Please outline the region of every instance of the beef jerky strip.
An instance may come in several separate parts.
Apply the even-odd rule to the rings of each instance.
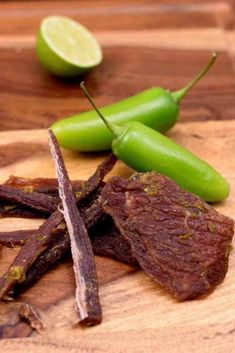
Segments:
[[[25,206],[12,204],[3,202],[0,202],[0,218],[12,217],[19,218],[48,218],[48,213],[42,212]]]
[[[63,220],[63,216],[60,211],[55,211],[39,228],[32,238],[22,248],[19,253],[16,257],[6,273],[0,278],[0,298],[1,300],[15,284],[20,282],[24,280],[26,272],[27,272],[31,265],[36,259],[45,249],[48,243],[50,243],[53,237],[53,231],[56,227],[60,225]],[[116,162],[116,159],[111,153],[97,169],[93,175],[84,183],[84,191],[77,196],[77,200],[83,200],[99,186],[106,175],[113,167]]]
[[[33,190],[30,186],[23,191],[19,190],[14,192],[14,187],[8,187],[10,185],[14,185],[16,177],[12,177],[14,180],[9,179],[8,185],[0,185],[0,191],[2,186],[5,189],[10,188],[11,193],[16,194],[18,193],[19,198],[16,201],[16,197],[10,201],[14,201],[21,203],[19,205],[15,205],[11,202],[11,204],[3,205],[0,206],[0,217],[9,217],[47,218],[48,214],[55,210],[60,200],[55,196],[44,194],[38,197],[40,193],[35,191],[29,192]],[[82,181],[74,181],[73,187],[75,192],[76,198],[78,203],[85,198],[89,194],[95,190],[97,186],[101,183],[104,178],[113,167],[117,160],[113,154],[110,154],[101,165],[97,168],[96,172],[92,175],[86,183]],[[42,179],[37,179],[36,186],[38,187]],[[8,201],[10,200],[9,194],[5,193]],[[80,184],[87,187],[80,188]],[[38,204],[39,199],[42,204]],[[53,200],[53,204],[50,204],[52,200]],[[1,191],[0,193],[0,200],[1,198]],[[35,198],[34,202],[31,200]],[[28,206],[30,207],[25,207],[24,205]],[[54,179],[48,179],[51,180],[56,180]]]
[[[29,269],[26,274],[26,277],[24,281],[15,286],[14,293],[19,293],[24,291],[39,279],[46,271],[63,257],[65,253],[70,250],[70,241],[66,229],[60,228],[56,230],[56,236],[53,236],[51,243],[49,243],[47,248],[42,252]],[[102,187],[98,187],[97,190],[96,198],[94,201],[94,195],[90,195],[88,199],[90,199],[90,205],[83,206],[81,209],[81,214],[86,227],[91,228],[103,215],[103,210],[98,200]],[[0,242],[4,245],[10,245],[14,242],[14,238],[16,238],[16,244],[29,240],[37,230],[28,230],[24,231],[21,231],[21,240],[20,235],[18,236],[17,232],[0,233]]]
[[[227,271],[229,253],[234,230],[234,224],[233,220],[220,214],[198,197],[182,189],[172,180],[162,175],[155,173],[148,173],[144,174],[137,174],[130,181],[117,177],[111,179],[104,188],[101,197],[101,201],[104,209],[113,219],[118,228],[130,245],[133,253],[143,270],[157,282],[168,290],[179,300],[193,299],[210,291],[223,280]]]
[[[92,227],[103,215],[103,209],[98,199],[103,188],[104,183],[100,183],[102,184],[81,203],[80,208],[81,215],[84,221],[87,228]],[[31,238],[34,233],[38,231],[37,229],[31,229],[29,230],[22,230],[12,231],[0,232],[0,244],[5,246],[12,247],[18,245],[23,245]]]
[[[11,247],[18,246],[22,246],[26,244],[26,242],[30,241],[33,236],[37,231],[38,233],[38,229],[30,229],[26,230],[11,231],[5,232],[0,232],[0,244],[4,246]],[[64,233],[64,229],[59,228],[54,230],[53,235],[56,239],[55,235],[59,234]]]
[[[17,230],[19,231],[1,232],[0,233],[0,244],[5,246],[12,247],[16,246],[17,245],[24,245],[30,238],[35,232],[35,230]]]
[[[47,221],[43,223],[33,235],[30,240],[23,246],[6,273],[0,278],[0,299],[2,299],[15,284],[24,280],[26,272],[39,255],[44,251],[53,236],[53,233],[58,225],[62,222],[63,217],[59,211],[56,211],[50,216]]]
[[[1,202],[0,203],[0,217],[4,218],[7,217],[28,218],[48,218],[48,213],[41,212],[35,209],[20,205],[8,204]],[[75,192],[80,193],[81,188],[78,187],[72,190],[78,190]],[[82,203],[82,204],[86,203],[86,198]],[[83,183],[81,182],[74,182],[78,184],[79,183]],[[104,184],[102,181],[101,185],[104,186]],[[56,179],[51,179],[54,180]],[[96,192],[95,190],[94,193]]]
[[[36,232],[38,232],[38,229],[26,229],[28,230],[24,230],[0,232],[0,244],[11,248],[15,246],[22,246],[31,239]],[[55,230],[53,234],[60,234],[62,231],[64,234],[64,230],[59,228]]]
[[[36,309],[36,308],[31,305],[27,303],[22,303],[19,309],[19,314],[20,318],[28,322],[31,328],[35,330],[39,333],[41,334],[44,333],[45,329],[45,326],[42,320],[41,319],[39,312]]]
[[[112,169],[116,163],[117,159],[114,154],[111,153],[99,166],[96,170],[94,174],[87,180],[89,181],[84,182],[84,186],[80,194],[78,191],[75,195],[78,203],[83,200],[93,192],[103,181],[105,177]]]
[[[63,258],[65,254],[69,252],[70,248],[70,241],[68,232],[64,230],[59,230],[49,245],[38,257],[26,273],[25,280],[20,283],[18,283],[14,286],[12,294],[10,293],[13,297],[17,297],[24,292],[41,278],[43,274],[44,274],[54,265]]]
[[[98,288],[98,283],[94,256],[91,243],[85,226],[77,206],[75,196],[72,189],[72,185],[69,179],[62,155],[57,141],[51,130],[49,130],[49,146],[50,144],[52,158],[54,162],[59,186],[59,193],[63,207],[63,213],[70,237],[71,251],[73,260],[76,285],[76,310],[79,316],[79,322],[86,325],[95,325],[100,323],[102,319],[102,315],[101,306],[99,301]]]
[[[30,178],[26,178],[15,176],[10,176],[10,178],[4,184],[14,188],[19,189],[27,193],[32,192],[36,192],[50,194],[58,196],[58,183],[57,179],[53,178],[36,178],[34,179]],[[74,192],[78,192],[81,191],[82,187],[83,187],[84,181],[78,181],[72,181],[72,184]]]
[[[58,194],[58,181],[54,178],[34,178],[36,179],[24,178],[15,176],[11,176],[4,185],[24,191],[25,193],[29,193],[36,192],[40,193]],[[83,181],[72,181],[73,191],[78,195],[75,195],[81,199],[85,197],[96,189],[98,185],[102,182],[104,178],[109,172],[113,167],[117,160],[113,154],[110,154],[105,160],[97,169],[95,173],[91,176],[87,182]],[[83,189],[82,195],[79,194]],[[86,182],[86,188],[83,187]]]
[[[89,233],[94,253],[98,255],[111,258],[135,267],[138,267],[138,263],[133,257],[131,251],[130,246],[125,239],[120,233],[111,220],[109,219],[106,224],[106,220],[98,223]],[[64,230],[57,230],[56,235],[48,246],[36,260],[29,269],[23,282],[16,284],[14,288],[14,296],[17,296],[26,290],[39,280],[43,274],[47,272],[49,268],[55,265],[70,249],[70,241],[68,233]],[[35,230],[29,230],[22,234],[21,240],[18,237],[14,239],[15,234],[10,235],[11,237],[11,241],[3,241],[3,245],[11,246],[13,244],[20,245],[32,236],[35,232]],[[86,219],[83,217],[85,224],[86,226]],[[0,243],[1,241],[1,235],[0,237]]]
[[[83,220],[87,228],[89,228],[89,234],[91,241],[93,250],[96,255],[112,258],[119,261],[138,268],[138,262],[132,257],[130,246],[115,226],[111,219],[106,219],[97,222],[96,219],[101,216],[99,207],[96,211],[93,204],[87,211],[86,215],[83,216]],[[39,256],[27,272],[25,280],[21,283],[16,284],[14,288],[14,296],[17,296],[26,290],[40,278],[50,268],[56,264],[67,253],[69,253],[70,247],[70,241],[68,233],[64,230],[60,230],[53,239],[52,243],[49,244],[47,249]],[[101,212],[103,213],[102,207]]]
[[[24,192],[24,191],[13,188],[7,185],[0,185],[0,200],[4,200],[11,203],[18,204],[32,208],[42,212],[50,214],[50,213],[54,212],[57,208],[59,200],[58,197],[40,193],[35,192],[29,193]]]
[[[43,193],[58,197],[58,183],[56,179],[48,178],[39,178],[33,179],[11,176],[5,184],[12,188],[18,189],[27,194],[34,192],[39,193]],[[32,218],[48,218],[48,212],[42,212],[38,210],[38,208],[32,208],[21,205],[23,204],[17,205],[13,203],[8,203],[2,201],[0,204],[0,217],[9,217]],[[72,183],[74,192],[80,192],[82,188],[84,181],[73,181]],[[59,198],[54,199],[54,196],[52,200],[59,203]],[[46,197],[46,202],[48,201],[48,197]]]
[[[137,267],[138,265],[131,253],[129,244],[126,241],[115,226],[111,218],[103,220],[103,210],[97,198],[89,208],[81,208],[81,214],[85,225],[89,230],[89,234],[91,241],[93,250],[96,255],[106,256],[128,264]],[[61,229],[57,236],[53,238],[52,243],[48,245],[48,247],[36,260],[27,272],[25,281],[16,285],[14,288],[14,296],[17,296],[28,288],[33,284],[51,267],[59,261],[70,249],[70,240],[67,231]],[[27,236],[29,232],[33,234],[32,230],[27,232]],[[0,243],[1,241],[1,232],[0,234]]]

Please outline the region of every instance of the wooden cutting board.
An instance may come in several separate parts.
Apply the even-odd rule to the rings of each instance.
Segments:
[[[157,352],[191,352],[216,353],[235,350],[235,299],[234,295],[235,285],[235,255],[233,251],[230,256],[229,270],[225,280],[213,293],[206,298],[189,302],[178,303],[141,271],[135,271],[130,267],[109,259],[96,257],[100,288],[100,295],[103,312],[103,323],[95,327],[84,329],[76,325],[76,317],[74,311],[74,283],[71,259],[66,260],[48,273],[32,288],[22,296],[21,301],[26,301],[37,306],[47,327],[45,334],[39,335],[31,331],[27,324],[20,322],[17,313],[19,302],[0,303],[0,335],[4,339],[0,341],[1,351],[14,353],[65,352],[126,352],[130,353]],[[215,205],[216,209],[231,217],[235,217],[235,120],[228,121],[213,121],[178,124],[169,134],[172,138],[215,166],[231,183],[231,195],[225,202]],[[54,177],[54,170],[47,145],[47,132],[43,130],[33,130],[29,131],[0,132],[0,181],[3,182],[11,175],[35,177]],[[87,179],[105,155],[85,155],[64,151],[67,168],[72,179]],[[0,219],[1,230],[11,230],[37,227],[41,220]],[[4,248],[1,253],[0,268],[2,274],[19,249]],[[111,174],[126,176],[131,175],[131,170],[119,162]]]

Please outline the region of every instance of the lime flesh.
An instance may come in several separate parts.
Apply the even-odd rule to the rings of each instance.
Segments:
[[[56,75],[64,77],[71,77],[79,75],[90,70],[100,64],[102,60],[102,51],[100,45],[92,34],[83,26],[70,18],[59,16],[51,16],[45,18],[42,22],[37,36],[36,45],[36,51],[39,59],[45,68],[50,72]]]

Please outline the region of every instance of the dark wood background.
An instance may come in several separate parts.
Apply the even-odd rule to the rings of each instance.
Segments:
[[[216,49],[219,54],[218,62],[203,81],[189,94],[182,104],[180,121],[218,119],[233,119],[235,111],[235,84],[234,67],[235,40],[234,27],[235,22],[234,1],[173,0],[169,1],[133,1],[109,0],[59,1],[0,1],[0,130],[46,128],[55,120],[89,109],[89,104],[79,91],[79,79],[67,81],[55,78],[46,73],[37,60],[34,47],[35,37],[42,17],[55,14],[70,16],[88,27],[101,42],[104,53],[104,60],[101,66],[86,76],[85,79],[98,105],[105,105],[153,86],[163,86],[172,90],[176,89],[187,83],[208,59],[211,51]]]

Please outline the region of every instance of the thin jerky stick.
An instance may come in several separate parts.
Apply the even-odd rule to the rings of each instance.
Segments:
[[[58,232],[54,240],[49,245],[47,249],[43,251],[33,264],[28,271],[26,275],[26,279],[22,283],[18,283],[14,286],[13,293],[13,297],[17,297],[26,290],[39,280],[43,274],[47,272],[49,268],[50,268],[55,264],[69,251],[70,247],[70,243],[69,234],[64,230],[60,230],[62,231]]]
[[[22,319],[28,322],[31,328],[35,330],[39,333],[41,334],[44,333],[45,329],[45,326],[41,319],[41,318],[37,310],[33,306],[26,303],[23,303],[20,307],[19,311],[19,315],[21,318]]]
[[[37,210],[42,212],[49,213],[49,214],[56,210],[58,203],[59,202],[58,197],[44,194],[35,192],[27,193],[17,189],[11,187],[7,185],[0,185],[0,200],[10,201],[11,203],[23,205]]]
[[[0,233],[0,244],[5,246],[12,247],[18,245],[23,245],[27,242],[26,241],[30,239],[35,232],[35,230],[17,230],[19,231],[1,232]]]
[[[92,227],[103,215],[103,209],[98,199],[100,195],[102,189],[100,186],[92,197],[87,198],[87,205],[82,204],[80,207],[81,215],[86,226],[88,228]],[[34,233],[38,232],[38,229],[31,229],[29,230],[22,230],[12,231],[0,232],[0,244],[8,247],[12,247],[18,245],[23,245],[32,238]],[[61,233],[61,229],[57,229],[56,232]]]
[[[15,284],[23,281],[26,273],[31,265],[36,259],[45,249],[52,239],[53,237],[53,230],[63,222],[63,216],[60,211],[55,211],[39,228],[30,241],[25,244],[22,248],[19,253],[16,257],[6,273],[0,278],[0,298],[1,300]],[[97,169],[93,175],[84,184],[84,191],[77,196],[77,200],[83,199],[96,189],[100,184],[105,176],[113,167],[116,162],[116,158],[111,154]]]
[[[69,179],[62,155],[57,141],[51,130],[49,130],[49,142],[59,184],[59,193],[63,206],[63,212],[69,233],[70,237],[72,257],[74,264],[74,270],[76,282],[76,309],[79,315],[79,322],[86,325],[95,325],[101,322],[102,318],[101,308],[98,295],[98,284],[94,256],[90,240],[86,229],[77,207],[76,202],[71,183]]]
[[[102,183],[102,186],[98,187],[96,191],[88,197],[86,199],[80,206],[81,215],[85,223],[86,227],[90,228],[102,217],[103,213],[103,209],[98,199],[100,195],[102,189],[105,184],[106,183]],[[5,246],[12,247],[18,245],[24,245],[27,241],[31,239],[33,234],[39,230],[37,229],[33,229],[29,230],[22,230],[12,231],[0,232],[0,244]],[[60,232],[60,229],[57,230]]]
[[[139,267],[137,261],[133,258],[130,247],[128,243],[115,226],[112,220],[109,218],[102,220],[103,216],[103,210],[100,203],[97,200],[81,214],[85,225],[89,230],[89,235],[94,253],[101,256],[110,257],[121,262],[128,264],[135,267]],[[50,268],[58,262],[70,249],[70,241],[69,236],[65,229],[58,229],[53,240],[43,252],[35,261],[27,272],[25,281],[17,284],[14,288],[14,297],[16,297],[27,289],[39,279]],[[34,234],[36,230],[24,231],[26,237]],[[13,244],[14,242],[14,232],[8,232],[8,233],[11,238]],[[0,234],[0,244],[1,242],[1,232]]]
[[[136,260],[132,256],[129,244],[127,243],[113,223],[109,220],[104,220],[98,223],[92,216],[98,219],[101,215],[99,210],[97,210],[97,215],[92,214],[92,215],[83,216],[83,220],[87,228],[92,228],[89,234],[91,241],[94,254],[115,259],[121,262],[136,266],[137,264]],[[65,229],[57,229],[54,235],[56,235],[53,240],[43,252],[35,261],[27,272],[25,281],[16,286],[23,287],[27,281],[27,288],[44,274],[48,268],[52,266],[61,259],[66,252],[70,249],[70,244],[69,237],[67,237]],[[35,229],[30,229],[21,231],[3,232],[0,233],[0,245],[11,247],[19,245],[23,245],[39,230]]]
[[[38,194],[45,192],[51,194],[58,194],[58,188],[56,191],[56,184],[58,186],[58,182],[55,182],[55,179],[44,179],[40,178],[36,179],[26,179],[12,176],[4,185],[0,185],[4,189],[7,200],[10,200],[10,195],[6,192],[10,189],[11,194],[13,193],[15,197],[14,200],[19,202],[21,205],[9,204],[0,205],[0,217],[13,217],[36,218],[44,218],[48,216],[48,213],[52,212],[51,208],[55,210],[60,200],[56,196],[46,195],[41,195],[40,199],[45,201],[40,208],[37,202]],[[73,181],[73,188],[78,203],[79,203],[97,188],[104,178],[113,167],[117,160],[113,154],[110,154],[105,160],[97,169],[93,175],[89,178],[87,182],[79,181]],[[13,190],[19,188],[18,195],[19,198],[16,200],[17,191]],[[51,200],[53,200],[52,208],[50,205]],[[44,180],[47,184],[43,186]],[[84,188],[80,188],[83,184]],[[29,207],[25,207],[26,203]],[[50,189],[50,192],[47,190]]]
[[[101,190],[99,190],[94,201],[90,196],[89,198],[93,204],[83,210],[84,207],[81,208],[81,214],[86,227],[90,229],[91,228],[89,235],[92,243],[92,247],[95,254],[107,257],[110,257],[133,266],[137,267],[138,265],[136,261],[132,256],[129,244],[125,240],[109,218],[102,220],[103,216],[103,209],[98,199]],[[16,297],[27,289],[39,279],[45,272],[59,261],[70,249],[70,242],[68,234],[66,230],[58,229],[53,240],[43,252],[35,261],[27,272],[25,281],[17,284],[14,288],[14,297]],[[27,231],[10,232],[0,233],[0,243],[8,246],[19,245],[29,239],[38,230],[25,230]]]
[[[0,278],[0,299],[2,299],[14,285],[15,283],[23,281],[25,279],[25,275],[28,269],[31,265],[47,246],[48,242],[50,241],[53,236],[53,229],[57,227],[61,222],[63,218],[62,214],[58,211],[52,214],[46,222],[40,226],[36,233],[32,236],[31,240],[24,245],[16,257],[6,273]]]
[[[70,246],[70,241],[68,233],[63,230],[60,234],[58,233],[54,240],[42,254],[35,261],[27,272],[25,281],[21,283],[18,283],[14,286],[13,297],[17,297],[24,292],[41,278],[43,274],[47,272],[51,268],[62,259],[65,254],[69,254]],[[117,230],[114,228],[107,233],[96,234],[96,231],[91,238],[92,248],[95,254],[101,256],[108,257],[119,261],[134,267],[138,268],[139,266],[137,262],[133,257],[129,245]]]
[[[22,246],[24,245],[33,238],[34,234],[38,232],[38,229],[31,229],[27,230],[23,230],[4,232],[0,232],[0,244],[4,246],[11,247],[18,246]],[[58,234],[64,233],[65,229],[62,229],[58,228],[53,232],[53,236],[57,235]]]
[[[46,194],[50,196],[56,196],[56,198],[53,197],[53,205],[55,200],[55,204],[54,211],[56,208],[56,202],[59,203],[60,201],[58,195],[58,180],[51,178],[38,178],[34,179],[11,176],[4,185],[6,185],[9,187],[21,190],[24,193],[28,194],[33,192]],[[8,217],[31,218],[48,218],[48,213],[52,212],[42,212],[37,209],[36,210],[34,204],[31,204],[34,208],[26,207],[21,204],[7,203],[3,201],[0,204],[0,217]],[[74,191],[79,193],[82,189],[84,182],[82,181],[73,181],[72,183]],[[45,198],[46,203],[48,202],[48,198],[46,195]],[[28,196],[26,196],[27,200],[28,202]]]
[[[81,192],[82,193],[77,193],[75,194],[77,201],[78,202],[79,202],[89,195],[92,192],[100,185],[104,178],[112,169],[116,163],[117,159],[114,154],[111,153],[99,166],[96,170],[94,174],[84,183],[84,186]]]
[[[1,202],[0,203],[0,218],[12,217],[23,218],[48,218],[48,213],[46,213],[24,206],[20,205],[8,204]]]
[[[35,179],[15,176],[10,176],[10,178],[6,181],[4,185],[7,185],[14,188],[19,189],[25,192],[33,192],[33,191],[41,193],[56,195],[58,196],[58,183],[57,179],[53,178],[33,178]],[[80,181],[75,180],[77,181],[72,181],[73,191],[77,192],[81,191],[82,187],[83,187],[84,181]]]
[[[95,172],[86,182],[82,181],[71,181],[73,190],[76,194],[76,198],[80,200],[88,195],[95,190],[105,177],[111,170],[115,164],[118,159],[111,153],[99,166]],[[51,178],[37,178],[35,179],[23,178],[15,176],[11,176],[6,182],[3,186],[7,186],[13,188],[25,191],[27,193],[37,192],[40,193],[58,194],[58,180]]]

